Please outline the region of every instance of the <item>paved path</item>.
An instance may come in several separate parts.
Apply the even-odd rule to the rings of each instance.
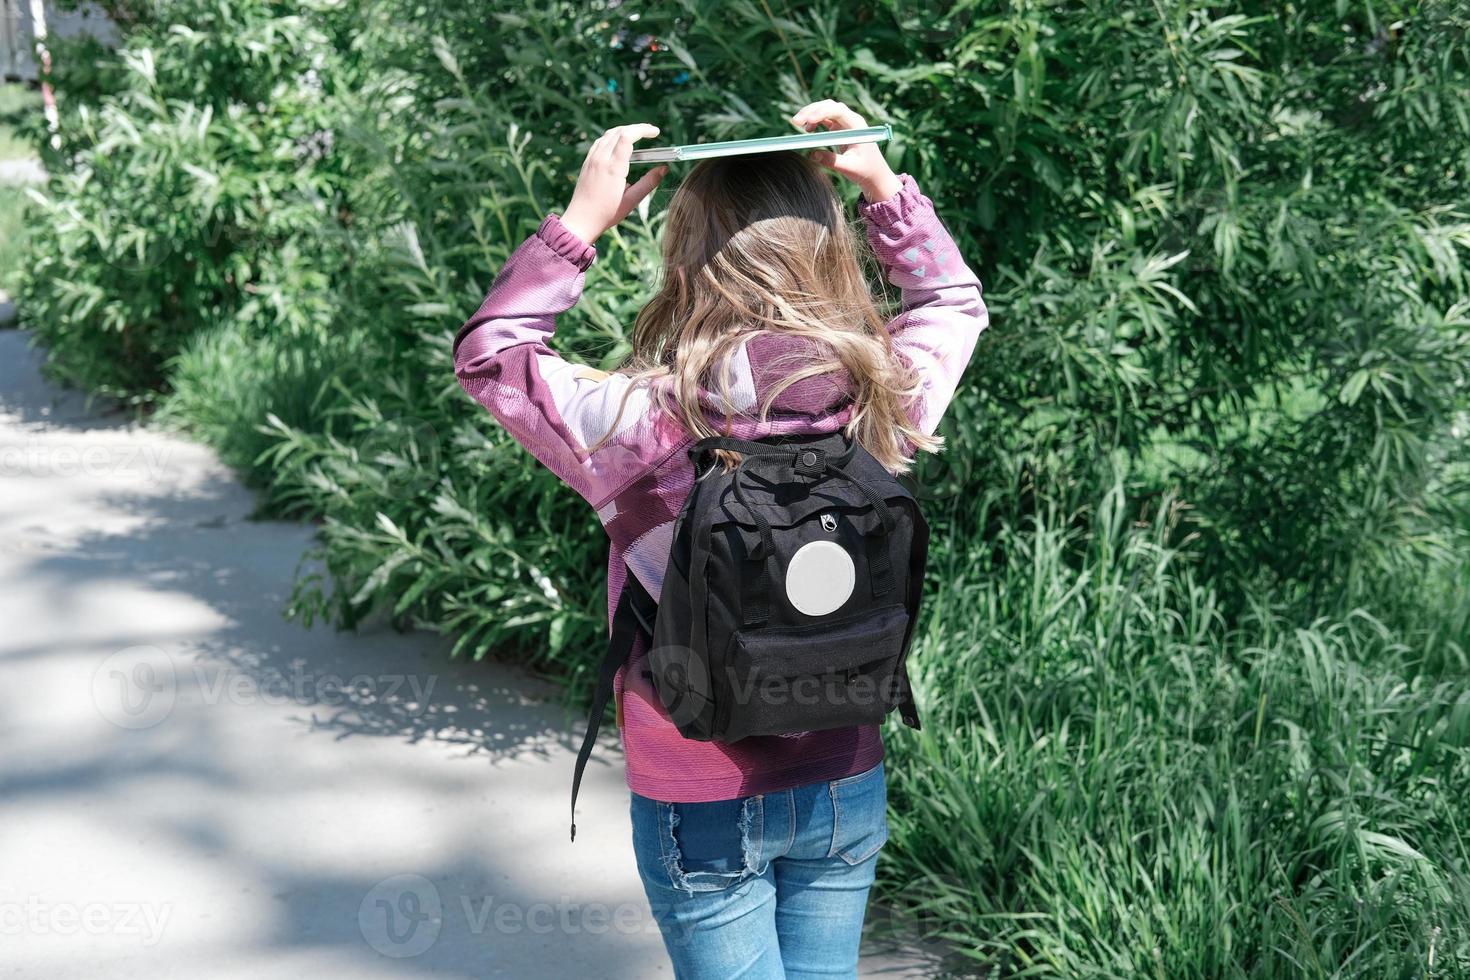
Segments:
[[[280,616],[295,568],[313,533],[308,525],[251,520],[252,498],[206,448],[124,422],[42,382],[23,332],[0,332],[0,802],[0,977],[224,980],[420,978],[634,978],[670,976],[634,870],[620,758],[610,749],[587,771],[576,845],[567,843],[565,812],[574,730],[550,690],[510,668],[447,661],[442,639],[428,635],[303,629]],[[924,975],[888,959],[873,959],[864,975]]]
[[[40,184],[46,181],[46,173],[39,160],[32,158],[0,160],[0,184]]]

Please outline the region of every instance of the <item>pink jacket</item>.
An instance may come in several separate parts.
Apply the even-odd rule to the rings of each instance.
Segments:
[[[596,250],[566,230],[553,214],[510,256],[477,312],[464,324],[455,341],[456,374],[465,390],[493,413],[513,437],[592,505],[609,535],[609,616],[630,567],[653,597],[660,593],[673,522],[693,482],[687,452],[692,440],[677,420],[652,406],[645,387],[633,391],[611,440],[589,451],[607,432],[632,381],[566,361],[550,347],[556,316],[575,305]],[[640,645],[620,674],[615,689],[629,787],[640,795],[668,802],[698,802],[738,798],[861,773],[882,759],[882,743],[877,726],[745,739],[731,744],[696,742],[680,737],[643,673],[647,653]],[[989,320],[978,283],[929,201],[906,173],[894,198],[859,205],[870,242],[889,282],[901,290],[901,312],[888,324],[895,352],[920,370],[925,392],[910,408],[918,427],[933,433]],[[760,337],[745,344],[733,365],[734,436],[749,439],[775,434],[833,432],[851,416],[844,386],[831,376],[807,379],[784,390],[765,421],[754,416],[764,394],[777,378],[762,369],[778,351],[780,338]],[[724,403],[707,391],[706,402],[722,419]]]

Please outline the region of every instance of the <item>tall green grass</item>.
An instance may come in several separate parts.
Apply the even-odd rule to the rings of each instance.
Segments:
[[[41,116],[41,98],[39,92],[19,83],[2,83],[0,87],[0,160],[22,159],[36,156],[34,133],[42,127]]]
[[[915,657],[925,729],[890,734],[893,839],[881,881],[893,899],[917,904],[914,922],[937,926],[1001,975],[1089,977],[1452,977],[1470,971],[1470,691],[1464,683],[1470,654],[1460,645],[1442,673],[1424,671],[1423,653],[1362,611],[1340,621],[1308,620],[1262,603],[1228,627],[1215,591],[1198,582],[1189,548],[1176,547],[1178,501],[1163,500],[1142,526],[1130,526],[1130,505],[1118,487],[1105,496],[1086,539],[1055,513],[997,535],[1007,560],[995,565],[957,548],[938,570],[935,595]]]
[[[897,922],[946,937],[978,973],[1063,977],[1450,977],[1470,974],[1467,838],[1470,605],[1470,224],[1463,193],[1470,128],[1470,16],[1456,4],[1215,4],[1198,0],[1082,5],[876,2],[430,4],[169,0],[131,18],[126,49],[114,60],[61,59],[65,139],[29,250],[26,302],[59,377],[122,395],[209,440],[263,489],[268,509],[321,520],[319,543],[290,605],[299,618],[350,624],[374,614],[451,634],[461,655],[515,657],[586,693],[605,628],[605,544],[595,517],[462,395],[452,375],[449,341],[515,245],[568,198],[582,150],[605,125],[651,118],[676,142],[761,133],[807,98],[838,96],[896,129],[891,162],[916,175],[985,282],[994,320],[942,429],[950,449],[922,466],[935,536],[931,600],[913,656],[926,728],[889,731],[894,809],[879,885]],[[602,242],[582,300],[559,324],[558,347],[608,368],[627,352],[627,327],[655,281],[664,190]]]

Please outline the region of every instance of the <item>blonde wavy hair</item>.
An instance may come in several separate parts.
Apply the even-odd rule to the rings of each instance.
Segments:
[[[781,392],[802,381],[829,375],[845,386],[854,408],[845,430],[891,472],[906,472],[913,462],[907,450],[938,452],[942,441],[919,430],[904,408],[922,390],[918,372],[895,355],[886,326],[863,272],[865,241],[847,221],[842,204],[824,171],[802,154],[787,152],[700,162],[680,185],[669,204],[662,244],[664,269],[660,289],[635,318],[631,354],[619,372],[647,383],[655,403],[673,414],[695,438],[727,433],[732,422],[730,361],[741,345],[765,334],[797,339],[793,353],[762,369],[782,371],[757,409],[764,420]],[[720,427],[700,401],[701,389],[717,393],[728,411]]]

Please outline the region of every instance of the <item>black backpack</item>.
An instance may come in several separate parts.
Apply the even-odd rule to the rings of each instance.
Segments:
[[[655,602],[630,569],[619,600],[572,786],[573,840],[576,796],[618,671],[640,633],[650,638],[648,663],[654,690],[682,735],[694,740],[732,742],[754,735],[776,735],[877,723],[896,707],[906,725],[920,727],[904,664],[918,612],[927,552],[928,528],[912,492],[856,442],[838,433],[821,437],[775,437],[755,442],[717,436],[696,442],[688,452],[698,477],[675,523],[673,543],[659,600]],[[728,472],[714,457],[716,449],[739,453],[742,462]]]

